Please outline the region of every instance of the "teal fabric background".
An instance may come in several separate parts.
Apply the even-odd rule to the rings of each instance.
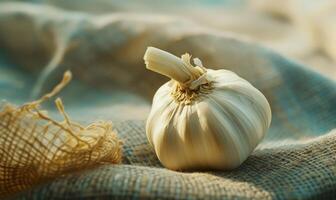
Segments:
[[[127,13],[118,13],[107,15],[97,15],[80,12],[67,11],[52,7],[36,5],[7,3],[1,5],[0,14],[0,98],[16,104],[21,104],[30,100],[44,66],[51,67],[58,48],[63,54],[47,76],[39,93],[40,95],[52,87],[66,69],[71,69],[74,75],[74,80],[60,95],[63,99],[67,111],[73,119],[86,123],[97,119],[112,120],[119,135],[124,142],[123,150],[124,156],[122,165],[107,165],[84,171],[69,174],[19,194],[12,198],[25,199],[135,199],[139,198],[152,199],[169,199],[173,198],[188,199],[223,199],[227,198],[250,199],[312,199],[331,198],[336,196],[336,134],[334,130],[336,126],[336,83],[301,64],[260,45],[240,37],[224,33],[217,33],[188,21],[159,16],[154,18],[144,14],[134,16]],[[202,60],[205,66],[216,69],[225,68],[233,71],[249,81],[265,94],[271,105],[273,116],[271,126],[266,137],[256,150],[243,165],[234,171],[226,172],[213,171],[205,172],[175,172],[163,168],[157,159],[147,141],[144,127],[152,96],[158,87],[167,80],[145,69],[142,57],[148,45],[159,47],[178,55],[188,52]],[[52,116],[59,117],[51,104],[46,104]]]

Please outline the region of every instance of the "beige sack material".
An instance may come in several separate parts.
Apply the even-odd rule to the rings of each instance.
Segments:
[[[76,171],[104,163],[121,163],[121,144],[116,135],[112,130],[112,123],[103,121],[95,122],[85,127],[70,120],[64,109],[61,99],[57,98],[55,102],[58,109],[64,118],[64,122],[59,122],[52,119],[46,114],[46,111],[40,109],[40,104],[44,102],[57,93],[71,80],[71,74],[68,70],[64,75],[62,82],[58,85],[50,92],[37,101],[31,102],[19,107],[8,104],[4,105],[0,112],[0,197],[2,197],[24,190],[48,180],[55,178],[70,172]]]
[[[302,32],[308,37],[308,40],[314,48],[324,51],[330,58],[336,61],[336,16],[335,12],[336,6],[336,1],[332,0],[317,1],[303,0],[285,0],[281,1],[275,0],[252,0],[251,3],[252,7],[263,12],[266,12],[281,16],[286,18],[298,28]]]

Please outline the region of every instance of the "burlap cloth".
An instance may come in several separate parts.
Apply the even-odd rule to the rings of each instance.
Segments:
[[[117,135],[124,141],[122,165],[107,164],[83,171],[71,172],[13,196],[14,199],[200,199],[331,199],[336,197],[336,133],[334,129],[336,125],[336,83],[308,69],[303,65],[277,54],[270,50],[245,39],[207,29],[185,20],[178,20],[170,17],[124,14],[120,13],[100,16],[81,13],[73,13],[48,7],[19,4],[3,4],[0,8],[0,47],[6,56],[2,57],[1,74],[3,85],[0,91],[0,95],[10,101],[18,103],[26,101],[29,91],[34,91],[33,82],[44,65],[54,58],[47,66],[57,66],[43,84],[49,88],[64,70],[70,68],[73,72],[76,80],[62,94],[70,116],[87,123],[94,118],[112,119]],[[145,49],[149,44],[170,51],[177,55],[188,52],[202,59],[204,65],[213,68],[224,68],[232,70],[248,80],[265,94],[271,105],[273,115],[271,127],[266,137],[256,150],[240,167],[233,171],[175,172],[162,167],[147,141],[144,126],[148,109],[140,111],[139,107],[149,107],[148,103],[155,91],[166,79],[145,70],[142,58]],[[140,97],[128,96],[116,103],[111,93],[115,92],[111,84]],[[139,115],[124,116],[123,113],[132,112],[134,107]],[[60,52],[56,57],[53,50],[60,47]]]

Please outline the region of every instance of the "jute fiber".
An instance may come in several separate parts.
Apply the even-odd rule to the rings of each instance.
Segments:
[[[63,122],[56,121],[49,117],[46,112],[40,109],[40,104],[49,99],[63,88],[70,80],[71,76],[71,72],[66,72],[62,81],[52,92],[45,95],[37,101],[31,102],[19,107],[8,104],[4,105],[0,113],[0,198],[24,190],[48,180],[65,174],[71,172],[97,165],[104,162],[113,163],[121,163],[121,144],[116,135],[112,130],[112,124],[109,122],[95,122],[85,127],[72,121],[65,112],[61,99],[57,98],[55,102],[57,107],[64,118]]]

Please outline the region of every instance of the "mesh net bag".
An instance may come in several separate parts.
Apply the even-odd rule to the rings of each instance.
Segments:
[[[58,109],[64,118],[64,122],[59,122],[49,117],[46,112],[40,109],[40,104],[56,94],[71,80],[71,72],[66,72],[61,83],[54,88],[51,92],[45,95],[39,100],[17,107],[10,104],[3,105],[0,114],[0,198],[34,186],[43,182],[70,172],[94,166],[100,163],[121,163],[121,143],[117,138],[116,134],[112,131],[112,123],[101,121],[92,123],[85,127],[77,123],[71,121],[65,111],[61,99],[57,98],[55,102]]]

